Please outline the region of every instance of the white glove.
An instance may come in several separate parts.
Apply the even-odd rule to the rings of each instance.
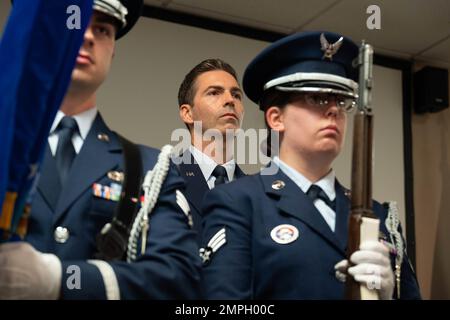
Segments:
[[[52,254],[44,254],[34,249],[30,244],[23,242],[16,242],[12,243],[0,244],[0,299],[58,299],[60,294],[60,289],[62,274],[62,267],[59,258]]]
[[[394,274],[391,267],[388,248],[380,242],[374,241],[368,241],[360,244],[360,249],[352,254],[350,260],[355,266],[348,268],[348,260],[343,260],[335,265],[336,275],[337,279],[345,283],[347,272],[354,277],[355,281],[365,284],[370,289],[378,289],[380,299],[384,300],[388,300],[392,299],[394,288]]]

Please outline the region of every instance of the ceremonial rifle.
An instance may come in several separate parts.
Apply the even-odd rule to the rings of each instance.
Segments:
[[[367,44],[363,41],[359,49],[359,55],[354,63],[359,67],[359,92],[356,113],[354,117],[353,140],[352,170],[351,187],[351,209],[349,221],[349,233],[348,238],[347,257],[351,267],[350,257],[355,251],[359,250],[360,243],[370,240],[378,241],[379,225],[379,219],[374,215],[372,201],[373,137],[373,113],[371,105],[371,97],[373,81],[372,75],[373,61],[373,49],[371,45]],[[378,292],[375,290],[380,283],[372,283],[369,289],[365,284],[361,284],[355,281],[352,276],[347,276],[346,287],[346,298],[354,300],[378,300]],[[374,270],[375,275],[378,270]]]

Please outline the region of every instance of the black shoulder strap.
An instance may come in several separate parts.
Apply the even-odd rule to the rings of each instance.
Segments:
[[[137,145],[119,135],[123,148],[125,169],[124,172],[124,180],[122,188],[122,196],[117,207],[116,206],[115,218],[128,227],[128,233],[131,229],[131,226],[137,213],[139,202],[140,192],[142,181],[143,170],[141,154]]]
[[[122,191],[120,201],[116,207],[114,217],[112,221],[104,226],[97,238],[97,245],[98,253],[95,257],[104,260],[120,260],[124,259],[127,248],[128,240],[133,222],[137,214],[139,203],[140,192],[143,175],[143,168],[141,154],[138,146],[130,141],[119,135],[118,136],[123,147],[124,161],[124,179],[122,187]]]

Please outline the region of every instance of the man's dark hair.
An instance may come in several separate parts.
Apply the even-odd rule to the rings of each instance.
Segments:
[[[202,74],[206,72],[220,70],[224,71],[232,75],[236,80],[238,82],[236,71],[234,69],[231,65],[220,59],[208,59],[201,62],[194,67],[185,77],[183,81],[180,86],[178,94],[178,100],[179,106],[186,104],[193,105],[193,101],[196,91],[196,79]]]

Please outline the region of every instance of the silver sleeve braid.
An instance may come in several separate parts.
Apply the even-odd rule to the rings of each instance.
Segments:
[[[166,177],[170,167],[171,154],[173,147],[170,145],[165,145],[162,149],[158,157],[158,160],[153,169],[148,171],[146,175],[142,186],[144,191],[144,201],[134,221],[129,237],[127,255],[127,262],[131,262],[137,259],[137,249],[139,237],[145,220],[147,220],[156,203],[163,183]]]

